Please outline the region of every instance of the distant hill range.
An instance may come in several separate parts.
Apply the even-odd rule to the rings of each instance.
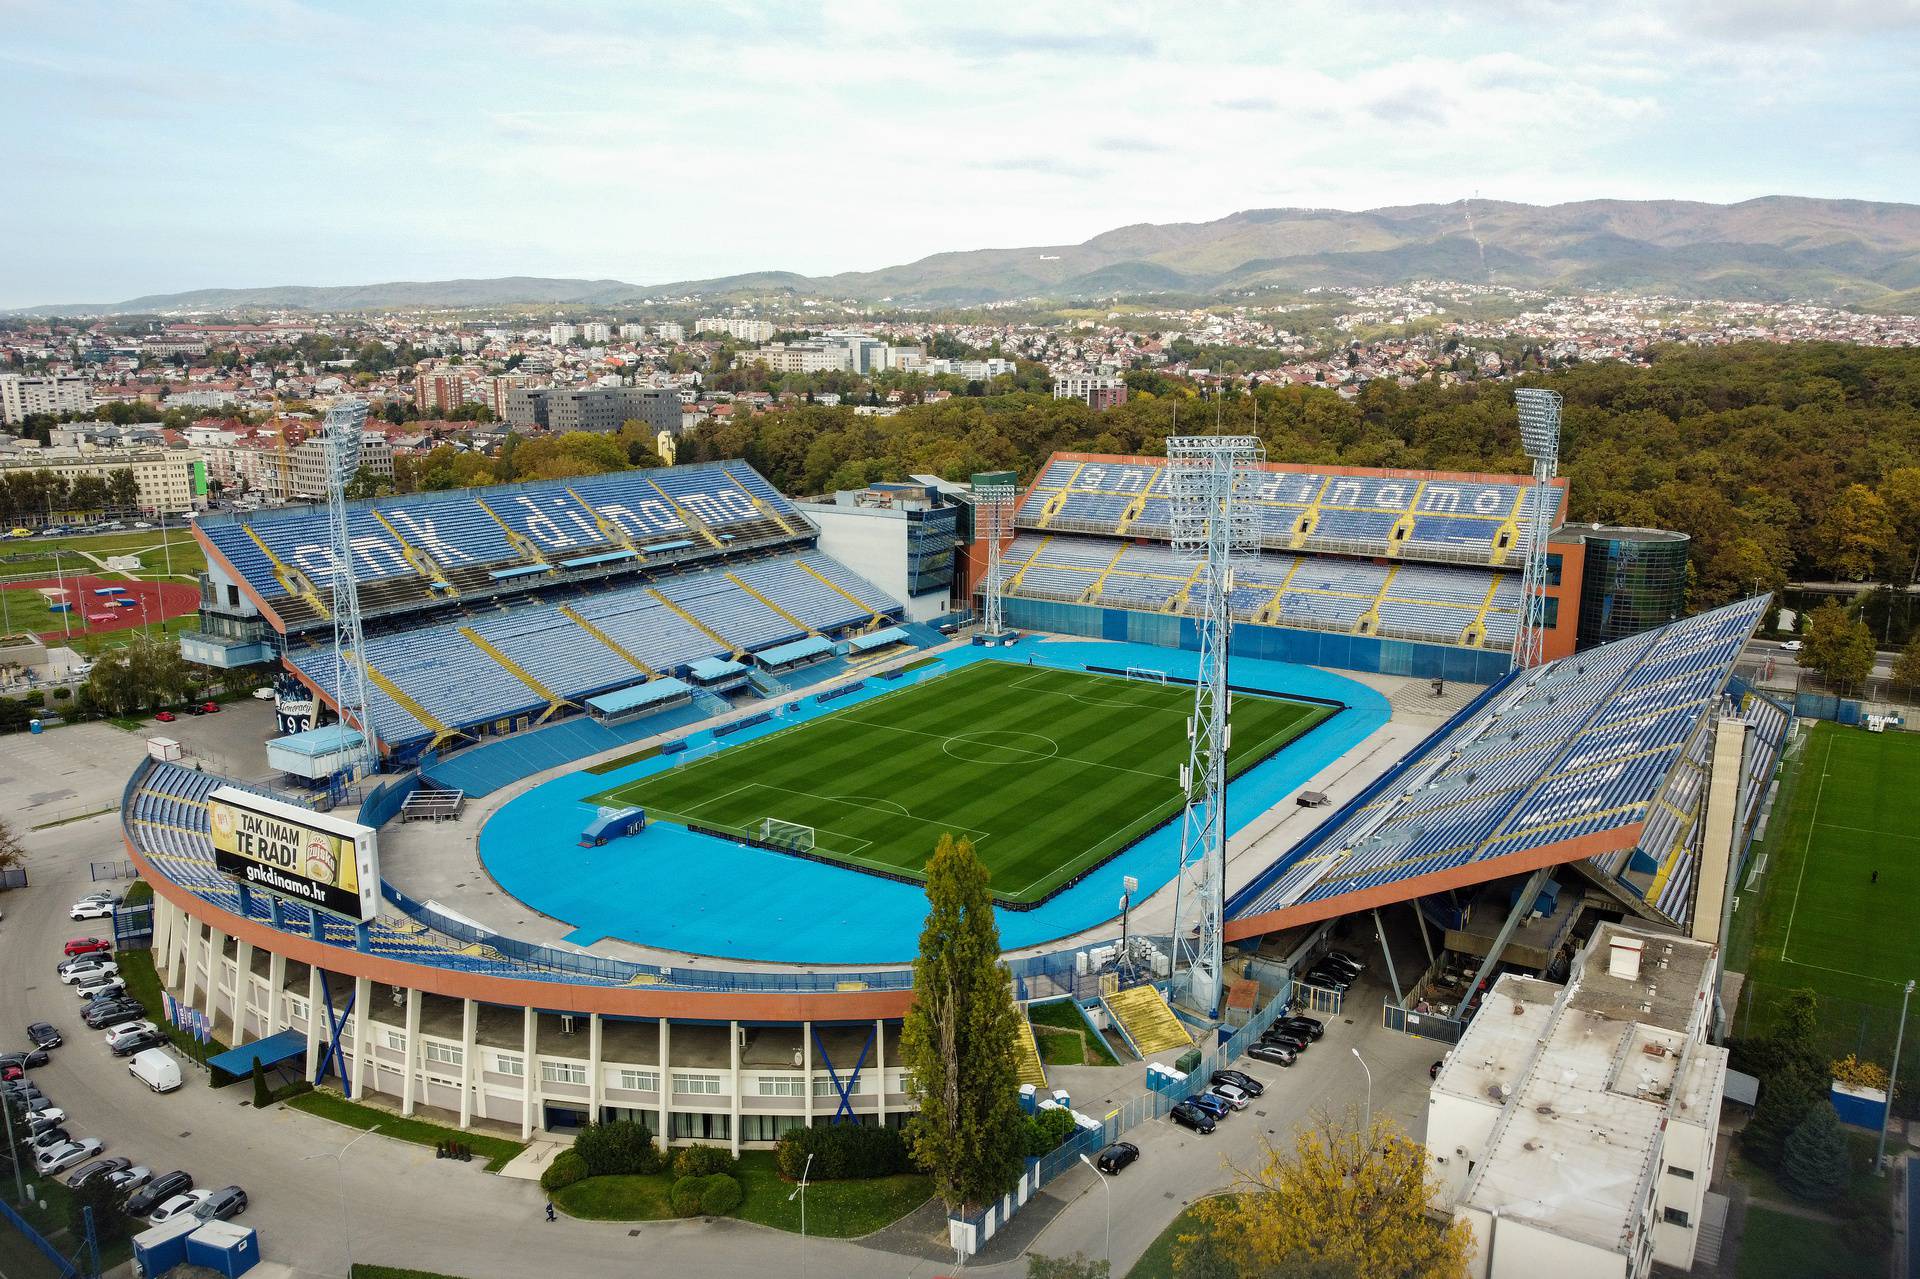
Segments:
[[[1728,206],[1693,202],[1599,200],[1547,206],[1476,200],[1351,212],[1327,209],[1249,209],[1211,222],[1122,226],[1079,244],[947,252],[884,269],[815,277],[772,271],[641,287],[617,281],[522,277],[346,286],[215,289],[144,297],[110,305],[34,307],[38,313],[137,313],[282,308],[332,311],[530,304],[611,305],[694,295],[714,299],[785,294],[958,306],[1031,297],[1055,300],[1168,292],[1214,296],[1259,286],[1376,285],[1431,279],[1577,290],[1613,290],[1719,299],[1808,300],[1890,310],[1920,304],[1920,205],[1768,196]]]

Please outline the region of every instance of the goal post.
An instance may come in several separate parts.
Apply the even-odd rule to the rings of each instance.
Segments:
[[[771,846],[797,851],[811,851],[815,846],[815,831],[813,827],[772,817],[765,817],[761,820],[759,835],[760,841]]]
[[[1135,667],[1126,667],[1125,675],[1128,679],[1152,682],[1164,685],[1168,684],[1168,677],[1166,672],[1157,668]]]

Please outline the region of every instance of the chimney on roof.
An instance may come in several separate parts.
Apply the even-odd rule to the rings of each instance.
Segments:
[[[1640,974],[1643,943],[1641,938],[1616,935],[1609,941],[1609,976],[1628,981],[1638,981]]]

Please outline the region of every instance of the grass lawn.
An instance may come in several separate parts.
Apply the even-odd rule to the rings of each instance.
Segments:
[[[227,1046],[216,1040],[210,1040],[205,1044],[170,1023],[166,1016],[161,983],[155,967],[152,952],[144,949],[117,951],[113,957],[129,994],[144,1006],[147,1018],[163,1030],[181,1051],[196,1060],[203,1060],[226,1050]]]
[[[498,1171],[525,1149],[525,1143],[477,1132],[464,1131],[397,1115],[350,1101],[332,1092],[317,1090],[289,1098],[285,1105],[360,1130],[379,1129],[380,1135],[421,1145],[435,1145],[447,1141],[459,1142],[471,1148],[476,1156],[486,1161],[487,1171]]]
[[[1892,1048],[1903,982],[1920,974],[1920,931],[1911,924],[1920,903],[1920,832],[1908,823],[1915,779],[1920,777],[1920,735],[1891,731],[1878,733],[1818,722],[1789,761],[1764,842],[1756,848],[1749,868],[1764,854],[1768,862],[1757,894],[1742,885],[1742,912],[1753,912],[1737,931],[1729,965],[1745,970],[1751,991],[1742,995],[1743,1032],[1766,1029],[1777,1002],[1796,988],[1811,988],[1821,996],[1825,1049],[1837,1057],[1851,1051],[1885,1064]],[[1904,1075],[1920,1064],[1920,1036],[1910,1036]]]
[[[872,1179],[812,1182],[807,1189],[807,1233],[812,1236],[844,1238],[863,1236],[886,1226],[925,1203],[932,1193],[930,1179],[916,1173]],[[589,1178],[557,1191],[552,1198],[556,1206],[574,1217],[620,1221],[663,1220],[673,1216],[668,1197],[675,1178],[669,1173]],[[772,1152],[756,1151],[742,1155],[738,1175],[745,1197],[736,1215],[743,1220],[797,1233],[801,1225],[799,1200],[788,1201],[797,1186],[780,1178]]]
[[[812,853],[850,866],[917,878],[942,834],[971,838],[990,873],[996,898],[1015,904],[1036,903],[1124,848],[1179,810],[1178,773],[1188,751],[1183,728],[1193,700],[1188,687],[983,660],[943,676],[596,795],[588,802],[644,807],[652,818],[758,837],[764,817],[813,828]],[[1333,713],[1328,706],[1243,694],[1236,698],[1232,768],[1238,772],[1267,757]]]
[[[1738,1279],[1851,1279],[1859,1275],[1885,1273],[1885,1264],[1873,1267],[1868,1259],[1849,1250],[1847,1227],[1792,1215],[1755,1204],[1748,1208],[1743,1236],[1739,1242]]]
[[[1028,1016],[1036,1031],[1036,1038],[1043,1062],[1047,1064],[1068,1064],[1115,1065],[1119,1064],[1102,1038],[1091,1031],[1081,1015],[1069,1000],[1058,1000],[1047,1003],[1028,1005]]]
[[[54,549],[62,551],[62,564],[70,572],[82,564],[85,571],[99,571],[81,555],[68,552],[85,552],[103,560],[116,556],[140,556],[141,564],[136,577],[165,580],[170,564],[173,580],[190,581],[206,567],[204,553],[190,530],[171,518],[163,535],[161,528],[45,538],[0,540],[0,574],[16,576],[23,572],[38,572],[42,560],[48,573],[54,572]]]
[[[1182,1211],[1161,1233],[1136,1262],[1127,1275],[1127,1279],[1174,1279],[1173,1253],[1177,1237],[1182,1233],[1197,1234],[1202,1228],[1194,1207],[1190,1206]]]

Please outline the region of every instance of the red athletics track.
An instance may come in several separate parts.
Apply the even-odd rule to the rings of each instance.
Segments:
[[[0,589],[39,595],[41,588],[64,589],[74,607],[72,618],[75,631],[105,632],[135,629],[145,624],[196,613],[199,603],[199,590],[191,585],[67,574],[64,578],[50,577],[5,583]],[[126,608],[107,605],[94,591],[106,587],[121,587],[121,597],[135,599],[136,607]],[[64,637],[63,627],[39,633],[42,639],[53,640]],[[89,614],[112,614],[105,620],[90,620]]]

